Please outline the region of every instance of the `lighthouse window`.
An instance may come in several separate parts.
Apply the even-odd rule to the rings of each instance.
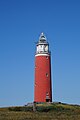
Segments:
[[[36,66],[35,67],[36,69]]]
[[[37,66],[38,65],[35,65],[35,69]]]
[[[35,85],[36,87],[36,82]]]
[[[48,73],[46,73],[46,77],[48,77]]]
[[[46,56],[46,59],[48,59],[48,56]]]

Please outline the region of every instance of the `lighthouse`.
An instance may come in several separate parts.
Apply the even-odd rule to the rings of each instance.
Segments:
[[[38,41],[36,45],[35,61],[35,73],[34,88],[34,101],[37,102],[52,102],[52,92],[51,77],[51,52],[49,50],[49,44],[46,39],[46,35],[45,37],[44,33],[41,33],[41,34]]]

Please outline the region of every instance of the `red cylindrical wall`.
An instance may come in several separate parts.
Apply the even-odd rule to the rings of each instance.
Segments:
[[[34,101],[37,102],[52,102],[52,90],[51,86],[52,88],[51,81],[51,62],[50,55],[46,54],[47,55],[35,55],[35,81],[34,85],[35,83],[34,88]]]

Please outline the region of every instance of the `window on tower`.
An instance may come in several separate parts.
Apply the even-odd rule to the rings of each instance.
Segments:
[[[48,56],[46,56],[46,59],[48,59]]]
[[[46,73],[46,77],[48,77],[48,73]]]

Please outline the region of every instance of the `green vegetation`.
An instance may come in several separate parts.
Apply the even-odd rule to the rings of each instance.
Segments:
[[[33,107],[26,106],[20,107],[12,107],[4,108],[0,108],[0,120],[80,120],[80,106],[75,105],[71,105],[58,103],[53,103],[51,104],[45,103],[41,104],[37,104],[36,107],[36,112],[33,112]]]

